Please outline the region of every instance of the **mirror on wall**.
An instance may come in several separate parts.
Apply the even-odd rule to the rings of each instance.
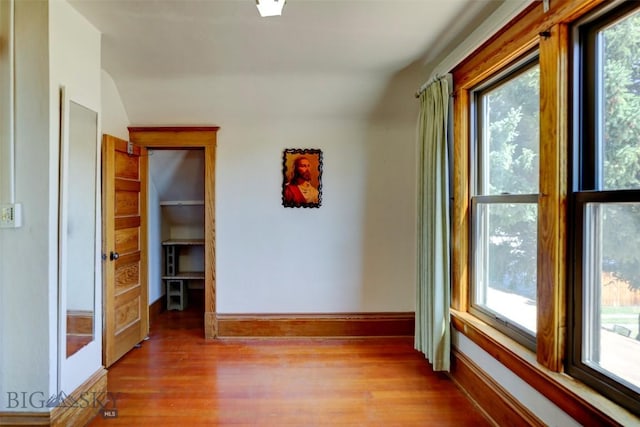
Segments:
[[[61,298],[60,313],[67,318],[62,320],[66,325],[66,358],[71,356],[95,339],[96,236],[97,158],[97,143],[98,113],[73,101],[69,101],[66,105],[67,120],[62,120],[66,125],[66,137],[62,138],[60,170],[60,294]]]

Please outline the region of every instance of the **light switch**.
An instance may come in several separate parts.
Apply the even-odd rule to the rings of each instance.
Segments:
[[[0,204],[0,228],[17,228],[21,226],[21,204],[15,203],[17,204]]]

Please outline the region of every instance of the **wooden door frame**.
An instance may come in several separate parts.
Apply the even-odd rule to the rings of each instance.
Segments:
[[[205,191],[204,205],[205,219],[205,246],[204,250],[205,258],[205,277],[204,282],[205,294],[204,323],[205,339],[212,339],[216,337],[218,329],[216,310],[215,254],[215,167],[216,141],[218,127],[128,127],[130,142],[151,149],[155,148],[172,149],[204,149],[205,167],[204,187]]]

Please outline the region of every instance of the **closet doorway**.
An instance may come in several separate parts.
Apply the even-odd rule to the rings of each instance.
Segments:
[[[215,158],[217,127],[129,127],[129,138],[132,143],[146,148],[160,157],[160,153],[166,150],[186,150],[182,156],[186,161],[195,164],[201,162],[205,173],[199,175],[203,178],[201,189],[186,189],[181,196],[179,189],[173,190],[171,200],[161,200],[159,209],[167,210],[167,215],[182,218],[176,222],[174,231],[167,230],[161,231],[165,241],[161,254],[154,253],[158,256],[165,256],[165,263],[160,260],[161,265],[173,262],[166,257],[174,256],[176,263],[168,267],[178,267],[174,270],[163,271],[161,276],[170,278],[161,280],[165,291],[170,291],[174,297],[165,295],[161,298],[167,298],[168,308],[178,308],[186,302],[180,296],[180,288],[190,282],[202,283],[204,288],[204,330],[206,339],[214,339],[217,335],[217,326],[215,290]],[[186,270],[193,268],[200,271],[181,271],[177,262],[180,253],[192,255],[186,266]],[[202,215],[202,229],[187,224],[189,217],[195,221]],[[180,274],[186,274],[183,284],[180,286]]]

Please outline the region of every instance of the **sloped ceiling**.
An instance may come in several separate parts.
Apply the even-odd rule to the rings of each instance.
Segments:
[[[279,120],[292,123],[299,119],[394,120],[395,116],[413,119],[415,106],[413,94],[428,76],[432,64],[440,60],[501,4],[503,0],[288,0],[281,17],[260,18],[253,0],[69,0],[70,4],[102,33],[102,68],[111,75],[119,91],[131,125],[222,125],[223,129]],[[202,200],[201,178],[192,174],[201,167],[197,156],[185,151],[171,158],[166,152],[157,151],[152,159],[151,177],[161,200]],[[198,208],[166,208],[172,222],[181,223],[194,219],[186,213]],[[382,105],[384,112],[373,111]]]
[[[204,200],[204,150],[193,150],[150,150],[149,161],[149,175],[158,192],[160,202],[175,201],[191,201]]]
[[[204,224],[204,204],[192,204],[195,202],[204,200],[204,154],[203,150],[192,149],[194,150],[149,150],[149,175],[151,183],[155,188],[160,203],[167,202],[172,204],[163,206],[162,214],[167,222],[172,225]],[[182,201],[186,204],[175,204]]]
[[[287,0],[282,17],[260,18],[253,0],[69,0],[71,4],[103,33],[102,66],[114,79],[132,124],[177,125],[225,123],[246,120],[270,120],[284,117],[311,116],[366,117],[393,77],[412,67],[426,80],[430,65],[440,59],[501,4],[502,0]],[[404,91],[416,90],[413,85]]]

